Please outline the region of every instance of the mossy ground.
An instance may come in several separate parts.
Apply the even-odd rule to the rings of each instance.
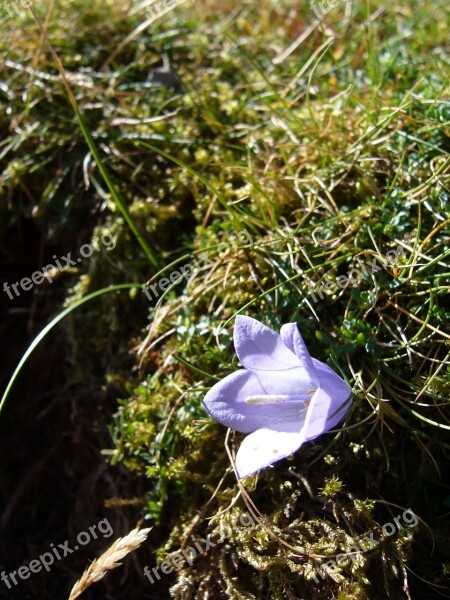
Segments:
[[[63,64],[83,118],[134,221],[163,268],[178,260],[162,274],[149,262],[112,199],[87,147],[53,60],[30,14],[26,11],[2,23],[1,148],[1,253],[7,282],[19,279],[109,230],[118,242],[112,251],[96,253],[50,285],[38,287],[12,302],[3,294],[5,340],[13,350],[6,366],[9,375],[30,332],[37,332],[57,310],[95,290],[115,284],[134,284],[134,290],[105,294],[73,312],[55,350],[29,367],[37,376],[36,390],[25,382],[8,403],[2,441],[10,450],[18,435],[30,436],[16,451],[23,492],[13,501],[16,471],[5,465],[6,540],[0,562],[8,572],[26,558],[27,529],[33,531],[32,553],[103,518],[105,502],[121,534],[140,517],[155,525],[148,544],[124,582],[117,576],[86,593],[86,597],[264,598],[415,599],[445,597],[449,592],[449,349],[449,103],[447,39],[450,16],[446,1],[426,0],[386,5],[380,2],[339,2],[319,21],[308,2],[183,3],[122,44],[146,17],[139,5],[78,1],[35,6],[43,22],[48,8],[48,36]],[[296,320],[312,355],[332,366],[353,385],[354,403],[343,428],[304,446],[296,455],[245,481],[240,494],[224,444],[226,430],[205,415],[200,402],[213,382],[238,367],[232,344],[233,317],[239,312],[255,317],[274,328]],[[141,573],[144,565],[152,566],[197,537],[219,530],[250,503],[246,490],[260,517],[254,529],[234,528],[231,536],[185,569],[150,586]],[[409,508],[423,520],[416,527],[404,527],[369,551],[314,580],[327,558],[346,553],[367,534],[381,541],[382,527]],[[63,596],[94,552],[92,547],[75,562],[37,580],[22,583],[17,598]],[[151,302],[140,288],[149,279],[152,286],[195,260],[197,266],[189,279],[176,280]],[[35,463],[36,446],[52,448],[62,441],[61,461]],[[163,55],[174,73],[167,87],[156,82]],[[16,504],[39,513],[24,523],[10,516]],[[337,287],[333,282],[352,273],[356,284]],[[51,473],[58,493],[52,503],[47,474]],[[242,437],[232,434],[229,441],[232,452]],[[101,448],[112,463],[105,466]]]

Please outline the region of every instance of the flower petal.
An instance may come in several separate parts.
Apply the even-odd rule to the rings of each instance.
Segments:
[[[280,335],[273,330],[254,319],[246,316],[238,315],[235,320],[234,335],[234,343],[237,354],[242,365],[249,370],[262,370],[273,371],[286,370],[300,367],[300,362],[296,355],[285,346],[282,341]]]
[[[262,428],[267,427],[278,429],[294,426],[298,433],[302,427],[307,413],[305,401],[311,397],[296,395],[292,395],[275,384],[271,390],[264,389],[257,374],[246,370],[238,370],[214,385],[205,396],[203,403],[205,410],[218,422],[230,428],[246,433]],[[263,396],[273,393],[277,395],[286,395],[290,396],[288,401],[270,404],[246,402],[247,397]]]
[[[289,323],[282,326],[280,332],[280,336],[286,347],[298,357],[302,366],[305,370],[307,376],[313,385],[313,389],[317,389],[319,386],[319,378],[310,355],[308,351],[296,324],[294,323]]]
[[[252,371],[259,381],[261,386],[266,394],[282,394],[302,396],[304,400],[309,400],[318,387],[308,376],[302,366],[283,371]]]
[[[320,387],[314,394],[307,412],[307,416],[304,425],[305,441],[310,440],[331,429],[344,417],[351,405],[350,399],[352,391],[349,385],[327,365],[315,359],[312,359],[320,380]]]
[[[236,467],[239,477],[242,478],[270,465],[275,462],[288,456],[300,448],[304,440],[303,435],[295,427],[292,423],[289,430],[280,431],[276,431],[269,429],[259,429],[246,437],[243,441],[236,455]]]

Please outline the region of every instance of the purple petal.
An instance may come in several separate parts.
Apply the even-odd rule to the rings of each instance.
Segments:
[[[325,364],[315,359],[312,359],[320,380],[320,387],[314,395],[309,406],[306,419],[304,426],[305,436],[305,441],[313,439],[336,426],[345,415],[350,407],[351,403],[349,399],[351,395],[351,389],[346,382],[329,367]]]
[[[266,390],[261,384],[260,375],[246,370],[239,370],[226,377],[211,388],[204,398],[203,405],[206,411],[218,422],[230,428],[246,433],[266,427],[283,430],[293,427],[299,432],[306,418],[305,398],[310,400],[311,396],[293,395],[275,383],[277,374],[273,374],[273,389]],[[285,394],[290,397],[282,403],[264,404],[249,404],[244,401],[250,397],[266,396],[269,392],[278,395]]]
[[[283,343],[279,334],[252,318],[244,316],[238,315],[235,320],[234,335],[234,343],[237,354],[242,365],[247,369],[254,370],[276,371],[297,368],[300,366],[300,362],[296,355],[287,348]]]
[[[301,396],[305,400],[310,400],[317,387],[309,378],[302,367],[297,368],[284,371],[252,371],[257,378],[262,388],[266,394],[281,394]]]
[[[270,465],[275,462],[288,456],[300,448],[304,440],[303,436],[295,426],[291,424],[290,430],[276,431],[269,429],[259,429],[246,437],[243,441],[236,455],[236,467],[239,477],[242,478]]]
[[[316,389],[319,387],[319,378],[310,355],[303,340],[296,324],[294,323],[289,323],[282,326],[280,332],[280,337],[287,348],[297,356],[306,373],[304,378],[308,377],[312,384],[312,387]]]

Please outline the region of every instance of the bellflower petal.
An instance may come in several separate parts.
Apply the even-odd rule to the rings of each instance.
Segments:
[[[249,370],[278,371],[299,367],[300,363],[296,355],[287,348],[283,343],[279,335],[273,330],[254,319],[249,317],[238,315],[235,320],[234,337],[234,343],[237,355],[242,365]]]
[[[302,415],[303,421],[306,417],[306,410],[304,410],[304,401],[309,398],[305,396],[289,396],[278,388],[275,393],[279,396],[273,398],[273,402],[268,404],[259,404],[255,401],[251,402],[252,398],[263,398],[272,392],[262,387],[258,377],[252,372],[245,370],[239,370],[226,377],[211,388],[204,398],[203,405],[206,411],[218,422],[228,427],[244,433],[248,433],[260,428],[275,426],[279,428],[298,422]],[[280,395],[288,396],[289,400],[282,398],[287,404],[281,413],[279,407],[280,402],[275,402]]]
[[[266,372],[262,371],[252,371],[259,381],[261,386],[266,394],[276,394],[299,395],[304,396],[305,400],[311,397],[318,387],[306,375],[304,369],[298,368],[289,370],[276,372],[270,371]]]
[[[247,436],[243,441],[236,455],[236,469],[240,478],[242,478],[270,465],[275,461],[286,457],[298,450],[304,441],[303,436],[293,426],[291,431],[281,431],[270,429],[259,429]]]
[[[335,427],[344,417],[350,406],[351,389],[346,382],[341,379],[329,366],[315,359],[313,359],[320,377],[320,387],[315,393],[311,401],[306,420],[305,425],[306,434],[305,439],[308,441]]]
[[[280,337],[283,342],[298,358],[307,375],[316,388],[319,386],[319,378],[312,359],[308,351],[296,324],[294,323],[283,324],[280,330]]]
[[[348,411],[351,403],[351,388],[327,365],[310,356],[296,325],[292,323],[283,325],[279,334],[250,317],[238,316],[235,323],[234,341],[237,354],[244,368],[229,375],[211,388],[204,398],[203,405],[206,411],[220,423],[241,432],[250,434],[243,441],[236,457],[236,466],[240,478],[249,475],[298,450],[303,443],[313,439],[336,426]]]

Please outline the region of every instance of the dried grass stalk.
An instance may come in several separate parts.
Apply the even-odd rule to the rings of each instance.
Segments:
[[[75,584],[70,593],[69,600],[74,600],[80,596],[89,586],[103,578],[107,572],[121,565],[120,560],[130,553],[137,549],[145,540],[151,529],[140,529],[136,528],[127,535],[122,538],[118,538],[100,557],[93,561],[89,567],[84,572],[82,576]]]

